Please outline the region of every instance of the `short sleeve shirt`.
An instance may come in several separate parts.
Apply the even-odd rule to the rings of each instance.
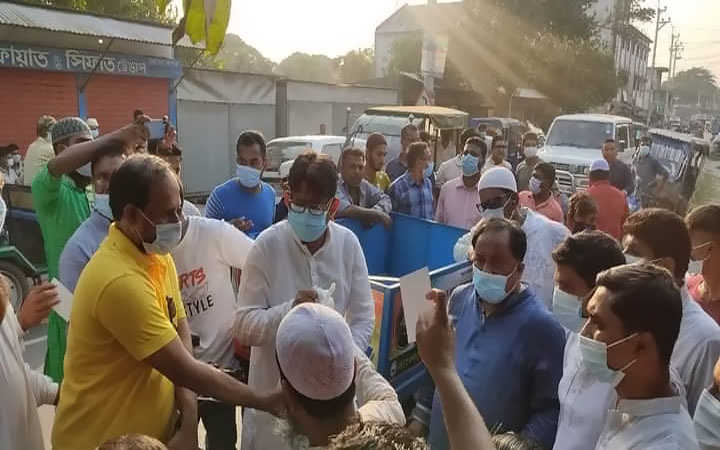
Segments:
[[[92,258],[81,275],[75,290],[68,337],[64,379],[52,434],[52,447],[57,450],[70,449],[92,449],[110,438],[129,433],[140,433],[163,440],[168,437],[174,406],[174,384],[144,360],[175,339],[178,321],[185,317],[175,266],[170,256],[150,255],[143,252],[113,224],[106,239]]]

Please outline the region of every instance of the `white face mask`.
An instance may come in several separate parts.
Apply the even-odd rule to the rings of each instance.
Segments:
[[[633,365],[638,359],[634,359],[618,370],[612,369],[607,365],[607,354],[608,350],[637,336],[637,332],[618,340],[608,345],[603,342],[582,336],[582,331],[579,336],[579,345],[582,361],[587,370],[597,378],[601,382],[608,383],[615,387],[624,379],[625,375],[624,371]]]
[[[541,192],[542,188],[542,181],[537,178],[533,176],[533,177],[530,178],[529,183],[529,190],[534,194],[538,194]]]
[[[690,260],[687,272],[691,275],[697,275],[702,273],[704,262],[710,257],[709,253],[704,259],[700,260]],[[693,251],[703,248],[711,244],[712,240],[703,244],[697,246],[693,248]]]
[[[538,148],[535,146],[529,146],[524,148],[524,153],[526,158],[532,158],[536,157],[538,152]]]
[[[109,200],[109,194],[95,194],[94,199],[94,209],[103,216],[108,219],[113,220],[113,216],[112,211],[110,207]]]
[[[175,249],[182,239],[182,220],[175,223],[157,224],[153,223],[141,210],[141,213],[147,221],[154,225],[155,229],[155,240],[150,243],[144,241],[139,233],[139,235],[146,253],[151,254],[167,255]]]
[[[580,299],[576,296],[567,293],[563,291],[556,286],[553,293],[553,314],[556,318],[564,327],[573,332],[578,332],[582,327],[585,321],[581,316],[582,305]]]

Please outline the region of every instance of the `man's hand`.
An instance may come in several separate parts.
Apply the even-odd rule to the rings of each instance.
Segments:
[[[49,314],[51,309],[60,302],[56,287],[51,283],[45,283],[31,288],[21,307],[17,317],[21,327],[25,331],[41,323]]]
[[[145,123],[151,120],[148,116],[144,115],[139,117],[134,123],[125,126],[111,133],[114,137],[119,139],[125,144],[125,148],[134,150],[139,146],[146,146],[149,139],[149,132],[145,125]]]
[[[435,303],[433,309],[422,313],[418,318],[416,329],[416,342],[419,354],[431,375],[446,370],[455,371],[454,358],[454,332],[450,323],[447,311],[447,293],[441,290],[433,289],[425,297]]]
[[[246,219],[243,217],[240,218],[233,219],[229,222],[233,225],[238,229],[243,232],[247,232],[253,228],[254,224],[251,219]]]
[[[386,229],[390,229],[392,226],[392,220],[389,214],[387,214],[381,211],[377,211],[377,221],[382,223],[384,225]]]
[[[259,409],[269,413],[279,418],[287,418],[287,406],[285,402],[285,397],[279,384],[278,385],[277,389],[267,394],[259,394],[260,402]]]
[[[293,303],[293,307],[303,303],[316,303],[318,299],[318,293],[314,290],[302,290],[297,292],[296,297]]]
[[[183,423],[167,444],[168,450],[199,450],[198,440],[197,425]]]

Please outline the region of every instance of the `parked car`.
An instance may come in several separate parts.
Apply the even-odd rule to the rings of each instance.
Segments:
[[[346,136],[310,135],[306,136],[298,136],[278,138],[268,141],[266,154],[268,163],[262,179],[273,186],[278,194],[281,192],[279,168],[282,163],[289,160],[293,160],[298,156],[308,150],[312,150],[318,153],[330,156],[334,163],[338,164],[343,148],[345,148]],[[358,138],[353,140],[352,145],[365,149],[365,140]]]
[[[384,135],[388,145],[386,161],[394,159],[401,151],[400,135],[402,128],[411,123],[417,126],[419,130],[427,132],[436,144],[439,140],[440,130],[451,130],[458,136],[468,124],[468,114],[459,110],[436,106],[383,106],[370,108],[356,120],[351,129],[349,139],[357,138],[366,139],[372,133],[376,132]],[[437,159],[437,150],[436,145],[431,150],[434,156],[436,167],[444,161]]]
[[[559,116],[555,118],[549,130],[545,144],[538,154],[541,159],[552,164],[558,173],[558,183],[561,191],[570,195],[577,190],[586,190],[588,183],[589,167],[593,161],[602,158],[602,148],[604,141],[610,138],[615,140],[619,155],[619,160],[631,164],[634,147],[634,135],[632,131],[632,120],[626,117],[597,114],[576,114]]]

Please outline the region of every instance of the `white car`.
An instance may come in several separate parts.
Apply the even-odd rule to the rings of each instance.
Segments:
[[[346,140],[346,136],[310,135],[306,136],[298,136],[278,138],[268,141],[266,155],[268,163],[262,179],[273,186],[278,194],[281,192],[281,187],[279,169],[281,164],[286,161],[293,160],[306,151],[311,150],[321,154],[329,155],[337,167],[342,151],[345,146]],[[360,148],[364,150],[366,142],[362,139],[354,139],[351,146]]]

